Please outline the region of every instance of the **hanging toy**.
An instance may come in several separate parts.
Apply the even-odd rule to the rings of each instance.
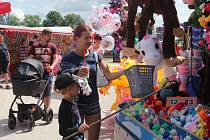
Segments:
[[[109,35],[108,35],[104,37],[103,36],[102,42],[102,46],[105,50],[109,51],[113,50],[115,43],[115,41],[113,37]]]

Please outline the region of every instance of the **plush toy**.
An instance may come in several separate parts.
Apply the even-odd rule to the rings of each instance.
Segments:
[[[158,37],[155,35],[146,35],[141,41],[137,43],[136,49],[139,51],[141,56],[142,56],[143,60],[143,62],[147,65],[153,65],[155,66],[154,75],[154,80],[153,84],[156,85],[157,83],[157,71],[162,68],[163,70],[164,75],[162,76],[165,78],[171,78],[168,80],[176,80],[176,70],[173,68],[166,65],[165,66],[163,55],[162,48],[159,41]]]
[[[182,62],[181,57],[176,57],[175,48],[175,38],[174,34],[178,37],[182,37],[184,32],[180,27],[179,25],[179,21],[178,21],[176,8],[174,2],[174,0],[128,0],[128,34],[127,47],[130,48],[134,48],[134,44],[135,32],[134,23],[138,6],[142,8],[141,16],[138,21],[140,29],[139,34],[139,40],[142,40],[143,38],[147,33],[147,29],[149,25],[149,23],[151,27],[155,22],[153,18],[153,14],[155,13],[161,15],[162,15],[164,23],[164,28],[163,49],[163,55],[167,60],[167,64],[173,66],[178,64]],[[177,59],[170,60],[171,56]],[[130,52],[125,50],[124,52],[126,53],[130,53],[131,51]]]

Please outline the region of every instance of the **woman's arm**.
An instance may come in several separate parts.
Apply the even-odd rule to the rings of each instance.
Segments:
[[[118,72],[110,72],[110,71],[107,65],[102,61],[101,60],[100,66],[102,69],[107,80],[110,81],[114,80],[118,78],[124,74],[124,70],[122,70]]]

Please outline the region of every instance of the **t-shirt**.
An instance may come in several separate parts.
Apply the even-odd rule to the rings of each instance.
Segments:
[[[79,112],[77,105],[71,102],[64,99],[62,99],[59,109],[58,121],[59,123],[59,134],[64,138],[78,131],[78,129],[81,124],[81,120]],[[67,139],[70,140],[83,140],[84,138],[84,133],[83,135],[82,133],[77,136],[71,139]]]
[[[92,92],[89,96],[83,95],[82,91],[81,89],[79,96],[78,94],[79,99],[77,103],[80,104],[88,104],[95,103],[99,101],[98,88],[97,90],[96,79],[96,61],[95,56],[91,51],[86,57],[86,62],[88,65],[90,69],[89,78],[87,80],[89,85],[92,90]],[[68,54],[69,55],[64,56],[61,62],[62,71],[66,71],[66,69],[71,69],[69,70],[73,71],[73,69],[83,66],[84,61],[84,57],[78,55],[73,51]],[[103,59],[102,58],[99,54],[98,56],[100,57],[98,58],[99,62]]]
[[[51,65],[52,65],[53,61],[53,55],[57,54],[57,48],[55,44],[54,44],[50,42],[46,44],[48,45],[42,46],[42,45],[40,41],[35,43],[31,46],[31,47],[29,51],[29,55],[34,55],[35,57],[35,59],[40,60],[42,63],[44,67],[45,68]]]
[[[2,64],[3,63],[7,63],[8,61],[8,50],[6,44],[2,43],[4,44],[0,44],[0,63]]]

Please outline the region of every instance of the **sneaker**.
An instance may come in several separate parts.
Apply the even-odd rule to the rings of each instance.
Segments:
[[[4,88],[6,89],[10,89],[12,88],[8,85]]]

